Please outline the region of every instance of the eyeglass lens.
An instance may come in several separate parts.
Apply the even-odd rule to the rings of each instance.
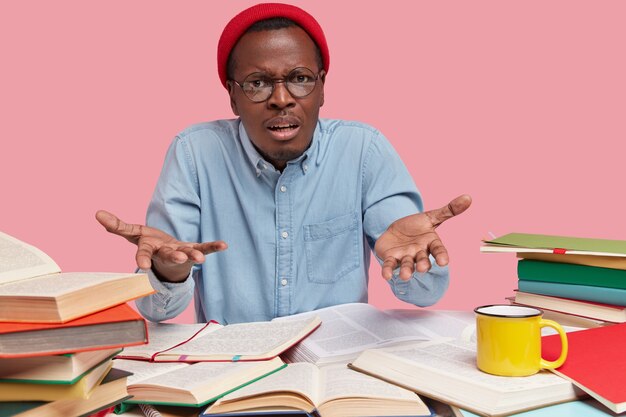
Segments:
[[[261,102],[266,100],[272,95],[276,82],[284,82],[286,87],[291,95],[298,98],[304,97],[310,94],[314,89],[318,78],[310,69],[302,67],[293,70],[283,79],[273,79],[266,74],[261,72],[249,74],[241,85],[243,91],[250,100],[257,102]]]

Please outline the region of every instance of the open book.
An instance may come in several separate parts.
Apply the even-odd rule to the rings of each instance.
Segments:
[[[38,249],[0,231],[0,321],[45,322],[62,323],[150,294],[154,292],[146,274],[97,272],[71,273],[61,273],[58,265],[47,255]]]
[[[476,344],[453,340],[440,340],[400,347],[366,350],[349,366],[355,369],[449,404],[487,416],[500,416],[562,402],[571,401],[584,394],[570,382],[546,371],[527,377],[500,377],[481,372],[476,367]]]
[[[309,363],[297,363],[289,365],[283,370],[225,396],[207,408],[201,416],[209,416],[226,413],[246,413],[289,412],[297,409],[311,415],[315,410],[321,417],[344,416],[364,417],[369,416],[431,416],[431,411],[415,393],[348,369],[345,365],[332,365],[321,368]]]
[[[149,323],[148,328],[150,339],[149,344],[126,348],[118,358],[146,360],[158,362],[173,361],[187,362],[210,361],[238,361],[263,360],[275,357],[306,337],[321,325],[320,317],[314,315],[296,320],[240,323],[223,326],[214,322],[193,324]]]
[[[279,357],[265,361],[237,362],[233,363],[219,362],[199,362],[194,364],[178,363],[154,363],[141,361],[114,359],[114,367],[133,373],[128,379],[128,393],[134,397],[128,403],[143,403],[199,407],[214,401],[226,394],[282,369],[286,366]]]
[[[335,363],[345,363],[355,358],[365,349],[382,347],[451,336],[462,338],[471,337],[475,327],[475,320],[473,312],[454,313],[420,309],[416,310],[381,311],[374,306],[362,303],[350,303],[321,309],[308,313],[304,313],[274,320],[285,321],[307,317],[315,313],[323,320],[320,329],[285,353],[282,357],[288,362],[309,362],[321,365]]]

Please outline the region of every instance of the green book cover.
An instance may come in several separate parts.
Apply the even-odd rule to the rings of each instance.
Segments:
[[[511,246],[523,248],[546,249],[565,249],[569,251],[574,251],[617,254],[626,255],[626,241],[620,240],[597,239],[589,238],[558,236],[520,233],[511,233],[492,240],[485,241],[486,244],[495,245]]]
[[[626,289],[626,270],[596,267],[582,265],[552,262],[548,262],[531,260],[520,260],[517,267],[518,277],[520,280],[549,282],[592,286],[613,288]]]

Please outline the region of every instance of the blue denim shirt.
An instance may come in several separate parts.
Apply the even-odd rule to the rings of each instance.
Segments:
[[[322,119],[318,122],[311,145],[305,153],[288,164],[282,173],[264,160],[251,143],[239,119],[210,122],[192,126],[175,138],[168,151],[147,215],[147,224],[165,231],[183,241],[198,242],[224,240],[230,247],[225,251],[209,255],[204,263],[193,268],[190,279],[178,284],[161,282],[150,272],[152,284],[158,292],[137,302],[140,311],[150,320],[159,321],[174,317],[185,309],[194,296],[197,321],[216,320],[223,324],[265,320],[349,302],[368,302],[368,271],[371,251],[377,239],[394,220],[423,210],[422,199],[406,168],[388,141],[375,129],[362,123]],[[402,281],[395,275],[389,282],[391,290],[401,300],[420,306],[432,305],[444,294],[449,282],[447,268],[438,267],[433,260],[433,268],[426,274],[415,273],[409,281]]]

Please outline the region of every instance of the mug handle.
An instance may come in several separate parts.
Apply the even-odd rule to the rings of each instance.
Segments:
[[[562,348],[561,354],[557,360],[553,361],[548,361],[542,358],[541,357],[540,365],[542,369],[554,369],[560,367],[564,362],[567,356],[568,352],[568,343],[566,334],[562,327],[558,323],[554,321],[545,319],[541,319],[539,323],[540,327],[550,327],[556,330],[559,334],[561,342]]]

